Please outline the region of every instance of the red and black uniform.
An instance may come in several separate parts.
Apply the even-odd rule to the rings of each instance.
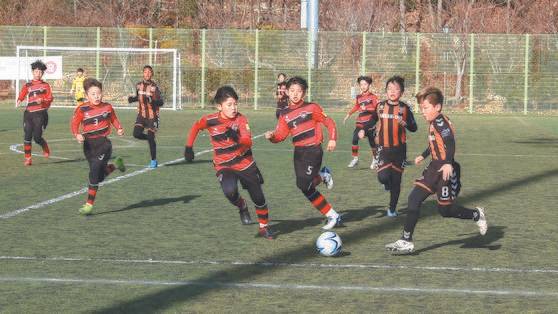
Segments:
[[[42,147],[43,151],[47,154],[49,153],[49,148],[47,142],[42,136],[43,131],[45,130],[48,124],[48,110],[53,100],[51,89],[49,84],[41,80],[33,80],[23,86],[18,98],[19,101],[23,101],[27,96],[27,105],[24,114],[23,124],[24,128],[24,144],[25,158],[31,158],[31,153],[32,139]]]
[[[323,151],[321,146],[323,139],[321,124],[325,125],[328,131],[330,140],[337,140],[337,134],[335,121],[326,115],[320,105],[313,103],[308,103],[301,101],[297,104],[291,104],[282,114],[279,118],[276,128],[270,141],[276,143],[283,141],[290,135],[294,146],[294,164],[297,186],[314,206],[317,209],[323,214],[326,215],[332,207],[323,196],[315,187],[322,181],[319,173],[322,163]]]
[[[246,117],[239,113],[234,118],[230,119],[218,112],[204,116],[194,124],[190,130],[186,143],[186,147],[192,147],[200,131],[207,129],[210,135],[210,141],[213,147],[213,163],[224,194],[231,203],[241,209],[245,208],[245,201],[238,193],[238,182],[239,180],[243,188],[247,190],[251,198],[255,205],[258,218],[261,227],[267,225],[268,221],[268,207],[261,186],[264,182],[263,178],[256,164],[251,150],[252,140],[250,129]]]
[[[460,165],[454,159],[456,149],[455,138],[455,132],[452,124],[448,118],[441,113],[429,124],[429,147],[421,154],[425,158],[431,155],[432,159],[430,163],[424,170],[421,177],[415,181],[415,186],[409,195],[408,208],[408,212],[403,237],[407,240],[411,240],[419,216],[420,206],[429,195],[437,194],[438,210],[443,217],[447,217],[478,220],[479,214],[477,210],[469,209],[454,204],[461,188],[460,175]],[[453,169],[452,173],[449,180],[444,180],[440,168],[446,164],[451,164]]]
[[[85,137],[83,148],[84,154],[89,164],[90,169],[89,176],[89,190],[87,203],[93,205],[100,181],[101,182],[115,169],[114,165],[107,165],[112,153],[112,146],[111,141],[107,138],[111,131],[111,125],[120,130],[122,127],[111,104],[105,103],[101,103],[98,105],[93,105],[87,102],[76,107],[71,122],[71,131],[74,137],[80,133]]]
[[[410,107],[404,102],[391,103],[390,101],[381,101],[377,107],[378,121],[376,133],[378,140],[378,179],[385,186],[386,190],[390,190],[390,210],[395,212],[400,192],[401,179],[406,158],[406,130],[413,132],[417,131],[417,125]]]
[[[289,104],[289,99],[285,92],[281,91],[278,84],[278,86],[276,96],[277,100],[276,115],[277,120],[281,114],[281,113],[285,111]]]
[[[378,119],[376,109],[378,102],[377,96],[368,91],[367,92],[357,95],[354,107],[348,112],[349,116],[358,111],[358,116],[357,116],[355,129],[353,133],[352,146],[352,153],[353,157],[357,157],[359,148],[358,144],[359,140],[358,134],[361,130],[365,130],[365,135],[368,139],[371,148],[375,148],[374,136],[375,138],[375,126]]]
[[[142,81],[136,84],[136,96],[130,97],[128,98],[129,103],[138,101],[138,113],[135,124],[133,134],[134,137],[141,140],[147,140],[149,144],[151,157],[152,160],[156,160],[156,149],[155,134],[159,127],[160,120],[159,113],[159,109],[164,103],[159,89],[155,82],[150,80],[148,81]],[[144,129],[147,129],[147,134],[144,133]]]

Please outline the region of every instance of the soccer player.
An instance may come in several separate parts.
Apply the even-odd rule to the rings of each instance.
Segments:
[[[359,112],[356,122],[356,126],[353,133],[352,146],[352,154],[353,158],[347,167],[353,168],[359,163],[359,148],[358,143],[360,138],[367,137],[372,151],[372,162],[370,168],[375,170],[377,167],[376,148],[375,137],[375,125],[378,119],[377,116],[376,109],[378,102],[377,96],[370,92],[370,86],[372,83],[372,78],[368,76],[359,76],[357,79],[361,93],[356,98],[354,107],[348,112],[343,120],[344,125],[346,121],[354,112]]]
[[[414,249],[412,238],[419,216],[421,204],[432,194],[437,194],[438,210],[443,217],[448,217],[472,220],[477,223],[481,235],[485,235],[488,227],[483,208],[470,209],[454,204],[461,188],[460,175],[460,165],[456,162],[454,157],[456,148],[454,127],[448,118],[442,114],[443,100],[442,92],[437,88],[429,87],[421,91],[416,97],[420,107],[422,115],[429,124],[428,146],[424,152],[415,158],[415,164],[419,164],[431,154],[431,162],[424,170],[421,177],[415,181],[415,185],[408,198],[408,211],[402,237],[398,241],[385,245],[386,249],[395,253],[411,253]]]
[[[44,157],[48,158],[50,155],[50,150],[47,142],[42,135],[48,124],[48,110],[53,100],[51,89],[49,84],[41,79],[47,67],[42,61],[38,60],[31,64],[33,80],[25,84],[20,92],[17,102],[17,107],[27,97],[27,104],[25,109],[23,118],[24,134],[24,166],[32,166],[32,139],[42,147]]]
[[[393,76],[387,80],[386,85],[387,100],[380,102],[376,108],[378,117],[377,132],[378,146],[378,167],[377,172],[379,181],[383,184],[386,190],[390,192],[390,203],[387,212],[387,216],[392,217],[398,216],[396,209],[400,193],[401,184],[401,180],[406,159],[406,129],[413,132],[417,131],[417,125],[410,107],[400,99],[404,91],[404,78],[397,76]]]
[[[280,116],[275,130],[266,132],[264,137],[273,143],[282,142],[291,134],[294,147],[294,164],[297,186],[317,210],[327,217],[327,223],[321,228],[328,230],[341,224],[341,217],[324,197],[316,188],[323,181],[330,190],[333,186],[331,171],[326,167],[320,169],[322,163],[323,151],[321,146],[323,138],[321,124],[327,127],[330,139],[327,145],[327,151],[333,151],[336,146],[337,135],[335,122],[323,112],[321,106],[315,103],[308,103],[303,100],[308,86],[306,81],[299,77],[293,77],[287,81],[287,91],[290,101],[289,106]]]
[[[187,162],[191,162],[194,158],[193,146],[198,134],[201,130],[208,129],[210,140],[214,150],[213,161],[217,176],[224,194],[229,201],[238,208],[242,224],[247,225],[252,223],[248,210],[247,202],[240,195],[238,189],[238,181],[249,194],[255,206],[259,224],[258,235],[267,239],[274,239],[274,235],[268,225],[268,206],[261,185],[265,182],[256,164],[251,150],[252,140],[247,118],[238,112],[237,102],[239,97],[231,86],[222,86],[217,91],[213,101],[217,104],[218,112],[204,116],[194,124],[190,130],[185,147],[184,157]]]
[[[82,68],[78,68],[76,71],[76,76],[72,82],[71,93],[75,92],[74,97],[75,95],[76,104],[79,105],[83,103],[86,99],[85,98],[85,91],[83,85],[83,83],[86,78],[84,74],[84,70]]]
[[[284,73],[279,73],[277,76],[276,90],[275,95],[275,99],[278,100],[282,96],[280,92],[280,84],[286,81],[286,74]]]
[[[282,82],[278,84],[279,91],[278,89],[279,94],[277,99],[276,118],[279,119],[279,117],[283,111],[287,108],[289,103],[287,93],[286,82]]]
[[[117,168],[121,171],[125,171],[125,165],[121,157],[116,158],[114,164],[107,164],[112,154],[112,145],[108,137],[111,132],[111,126],[116,127],[118,135],[123,136],[124,131],[111,104],[102,102],[102,83],[95,79],[89,78],[84,81],[84,89],[88,101],[80,105],[75,109],[71,122],[71,132],[79,143],[83,143],[84,154],[89,164],[89,180],[87,201],[79,211],[82,215],[87,215],[91,214],[99,185],[105,178]]]
[[[141,140],[148,140],[151,158],[149,168],[157,168],[158,164],[156,156],[156,149],[155,134],[158,130],[160,121],[159,114],[159,109],[164,103],[159,89],[156,83],[151,80],[153,75],[153,68],[149,65],[145,65],[143,68],[143,80],[136,84],[136,94],[128,97],[128,103],[138,102],[138,113],[133,133],[134,137]],[[144,129],[147,129],[147,134],[144,133]]]

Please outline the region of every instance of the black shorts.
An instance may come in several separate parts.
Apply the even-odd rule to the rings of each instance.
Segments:
[[[310,146],[308,147],[295,147],[294,152],[294,166],[297,183],[298,188],[307,187],[312,183],[314,179],[319,173],[322,163],[323,151],[321,146]]]
[[[241,171],[237,171],[229,168],[219,170],[216,174],[220,182],[222,182],[224,178],[232,178],[240,181],[241,185],[242,185],[243,189],[248,190],[252,186],[258,185],[262,185],[264,182],[263,176],[262,176],[258,167],[254,163],[246,169]]]
[[[379,172],[385,169],[390,168],[394,169],[400,172],[403,172],[404,164],[406,160],[406,143],[397,147],[391,148],[387,148],[380,146],[378,148],[378,172]]]
[[[96,138],[86,138],[83,145],[83,149],[85,157],[89,161],[102,161],[106,160],[108,162],[111,156],[112,152],[112,144],[110,140],[106,137],[100,137]]]
[[[454,203],[461,189],[460,174],[460,164],[454,161],[452,165],[453,167],[453,172],[449,180],[444,181],[442,177],[442,172],[438,171],[443,164],[431,162],[424,170],[422,176],[415,181],[415,185],[432,194],[436,193],[438,202],[441,205],[449,205]]]
[[[352,144],[357,146],[360,139],[358,135],[358,133],[362,130],[364,130],[365,134],[364,136],[368,139],[369,144],[372,149],[376,146],[375,143],[375,127],[369,128],[357,125],[353,133],[353,139]]]
[[[159,122],[159,118],[158,114],[155,118],[151,119],[143,117],[141,114],[138,114],[136,120],[135,124],[136,126],[140,126],[144,128],[152,131],[155,132],[158,130],[160,121]]]
[[[49,118],[47,110],[43,110],[41,111],[30,112],[28,111],[24,111],[24,122],[24,129],[27,128],[35,129],[36,128],[40,128],[44,131],[47,127]]]

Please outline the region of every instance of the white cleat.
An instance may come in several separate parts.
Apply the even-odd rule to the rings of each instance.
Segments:
[[[414,245],[413,242],[408,241],[401,239],[395,242],[385,245],[385,249],[390,252],[394,254],[407,254],[412,253],[414,249]]]
[[[374,170],[378,168],[378,158],[373,158],[372,162],[370,166],[370,169]]]
[[[323,181],[328,189],[332,189],[333,187],[333,179],[331,171],[328,167],[322,167],[322,168],[319,173]]]
[[[327,222],[326,223],[322,228],[324,230],[330,230],[337,226],[340,226],[342,223],[341,219],[341,215],[338,215],[336,218],[330,217],[327,218]]]
[[[349,163],[347,167],[349,168],[353,168],[358,164],[359,160],[359,158],[357,157],[353,157],[353,158],[350,163]]]
[[[482,207],[476,207],[476,209],[479,213],[479,218],[477,222],[476,220],[477,227],[478,225],[479,229],[480,234],[484,236],[487,232],[488,226],[484,211],[485,209]]]

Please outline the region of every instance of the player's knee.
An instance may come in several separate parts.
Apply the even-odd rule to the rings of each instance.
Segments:
[[[149,131],[148,130],[147,135],[148,140],[154,141],[155,139],[155,133],[153,131]]]
[[[134,127],[133,134],[134,138],[141,139],[142,139],[143,135],[144,135],[143,133],[143,129],[136,127],[135,129]]]
[[[390,183],[391,177],[389,170],[384,170],[379,172],[378,173],[378,178],[379,182],[383,184],[387,184]]]
[[[44,143],[44,138],[43,140],[42,136],[34,136],[33,138],[35,142],[36,144],[37,142],[37,144],[42,146]]]
[[[452,206],[450,205],[438,205],[438,211],[442,217],[453,217],[452,208]]]
[[[314,188],[311,180],[304,180],[306,179],[300,180],[301,179],[297,180],[297,187],[301,190],[304,195],[308,194],[308,192]]]

